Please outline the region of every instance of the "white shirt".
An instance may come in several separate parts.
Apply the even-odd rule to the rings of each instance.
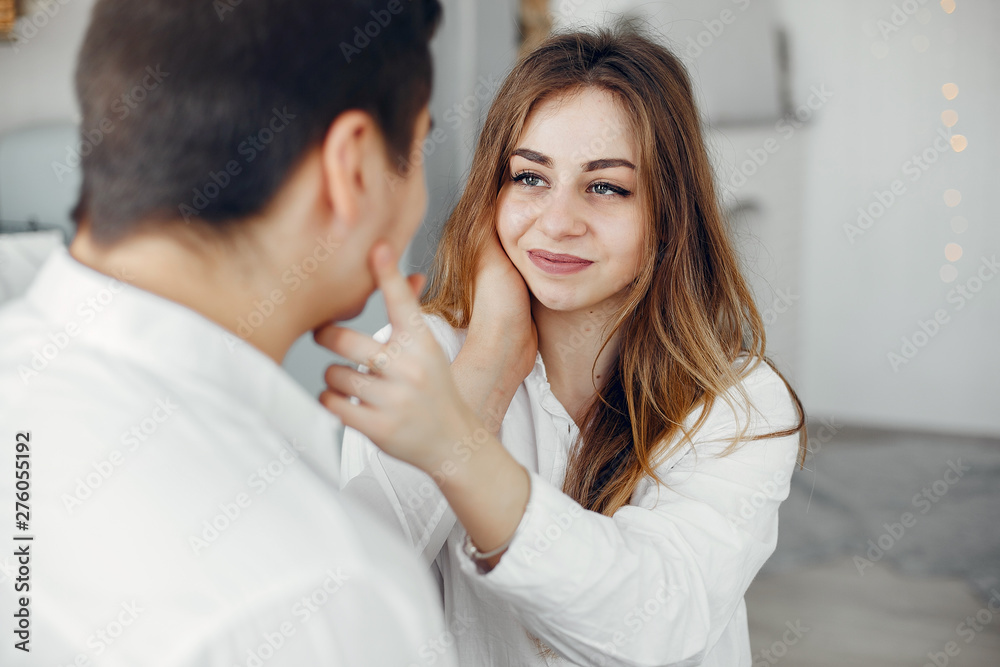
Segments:
[[[798,448],[798,435],[747,442],[725,458],[716,457],[748,418],[738,397],[736,414],[721,400],[714,404],[694,443],[656,466],[664,487],[646,477],[634,492],[630,503],[610,517],[588,511],[561,492],[569,449],[579,430],[550,389],[541,356],[516,393],[502,424],[499,440],[532,475],[528,508],[507,551],[492,572],[480,575],[461,547],[465,532],[429,476],[380,452],[359,433],[347,428],[342,459],[345,489],[387,516],[430,564],[440,581],[447,618],[460,618],[467,628],[456,636],[460,664],[479,667],[517,665],[703,665],[707,667],[748,667],[752,664],[744,593],[776,545],[779,503],[787,497]],[[755,407],[748,436],[789,428],[798,423],[793,402],[778,375],[763,362],[742,381]],[[466,337],[436,316],[424,316],[452,361]],[[541,658],[525,627],[568,660]],[[685,422],[690,427],[701,413],[695,410]],[[388,327],[375,337],[386,341]]]
[[[436,592],[428,573],[400,540],[339,494],[336,438],[342,426],[268,357],[195,312],[87,268],[61,248],[47,261],[25,298],[0,309],[0,490],[5,580],[0,583],[0,606],[4,611],[0,665],[50,665],[250,667],[455,665]],[[30,654],[15,649],[11,615],[19,608],[13,586],[19,564],[10,551],[30,544]],[[26,532],[14,529],[14,445],[17,432],[30,432],[30,522]],[[32,542],[12,542],[11,533],[34,536]]]

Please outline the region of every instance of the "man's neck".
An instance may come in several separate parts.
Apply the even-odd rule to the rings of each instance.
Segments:
[[[108,247],[97,245],[85,229],[81,229],[70,248],[71,256],[83,264],[104,274],[127,278],[130,284],[191,309],[243,339],[280,364],[293,343],[306,330],[301,330],[294,304],[287,300],[280,283],[281,272],[266,270],[264,253],[240,255],[203,242],[197,249],[173,236],[136,235]],[[274,297],[281,293],[280,304]]]

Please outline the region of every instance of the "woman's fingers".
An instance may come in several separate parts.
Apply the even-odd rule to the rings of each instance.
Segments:
[[[366,433],[367,437],[380,436],[377,430],[378,412],[363,404],[354,404],[349,397],[333,391],[327,390],[321,393],[319,400],[324,407],[339,418],[345,426]]]
[[[415,326],[420,326],[422,321],[419,303],[414,295],[413,287],[399,271],[397,265],[397,259],[389,246],[382,242],[372,251],[372,263],[377,286],[383,294],[390,323],[393,329],[393,337],[397,337],[405,331],[412,331]]]
[[[364,403],[376,407],[380,407],[383,401],[379,399],[385,396],[386,388],[382,379],[375,375],[360,372],[347,366],[335,364],[328,367],[324,377],[328,389],[348,397],[355,396]]]
[[[356,364],[368,366],[376,356],[383,352],[383,345],[366,335],[345,327],[335,326],[327,326],[314,332],[314,338],[316,342],[344,358]]]

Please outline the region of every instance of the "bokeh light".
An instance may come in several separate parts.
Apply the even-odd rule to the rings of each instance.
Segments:
[[[955,266],[951,264],[946,264],[941,267],[939,274],[942,281],[946,283],[952,282],[957,278],[958,272]]]

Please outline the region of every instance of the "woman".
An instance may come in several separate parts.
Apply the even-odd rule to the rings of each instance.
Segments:
[[[688,78],[682,66],[667,50],[629,28],[554,36],[515,65],[488,113],[464,193],[445,227],[428,291],[422,300],[423,320],[451,361],[452,386],[409,305],[386,257],[376,258],[393,324],[372,342],[338,329],[317,337],[345,356],[373,368],[374,376],[331,366],[323,404],[406,464],[387,456],[357,431],[349,430],[344,443],[344,489],[380,509],[430,563],[440,583],[451,632],[441,644],[455,643],[462,665],[751,665],[744,592],[776,545],[778,506],[786,496],[796,458],[805,454],[804,414],[796,394],[766,359],[763,325],[725,233]],[[475,415],[447,407],[461,398]]]

